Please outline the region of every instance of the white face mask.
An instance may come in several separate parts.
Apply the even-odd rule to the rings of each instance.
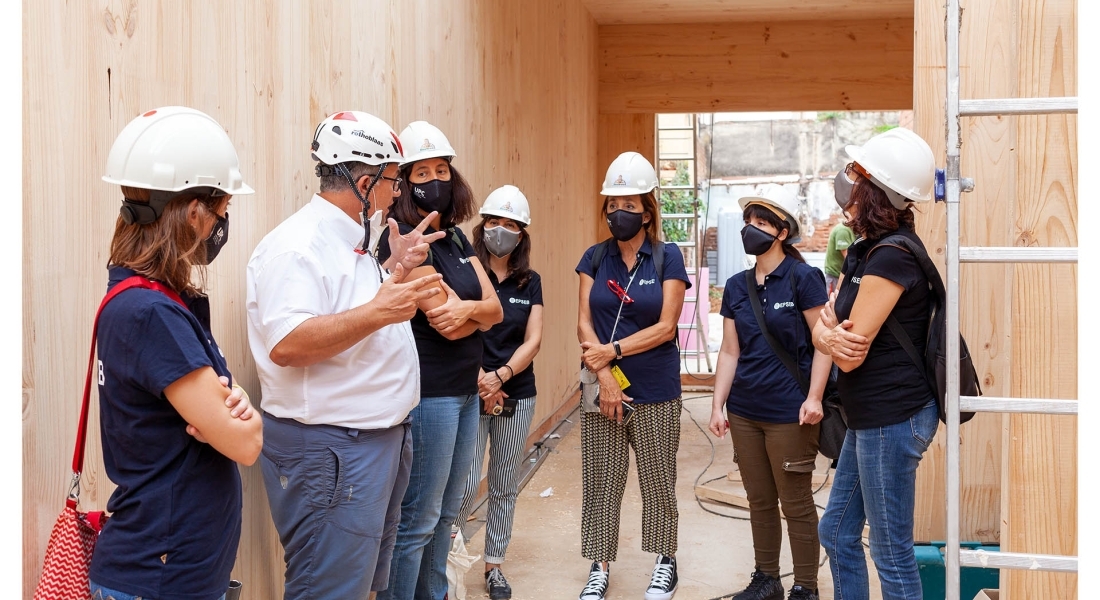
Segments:
[[[388,223],[383,218],[383,210],[376,210],[374,214],[368,219],[370,235],[369,248],[366,249],[368,254],[376,255],[377,247],[382,234],[388,227]],[[364,214],[360,213],[361,222]]]
[[[516,247],[520,240],[520,233],[509,230],[502,226],[484,229],[484,241],[486,246],[490,253],[499,258],[502,258],[510,254]]]

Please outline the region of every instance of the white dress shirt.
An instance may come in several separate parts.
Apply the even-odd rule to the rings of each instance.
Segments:
[[[254,250],[247,267],[247,289],[248,339],[261,381],[261,409],[274,416],[294,419],[307,424],[325,424],[361,429],[387,428],[402,422],[419,401],[419,362],[414,338],[408,321],[383,327],[336,356],[304,368],[280,367],[271,361],[270,351],[302,322],[317,316],[337,314],[364,304],[374,298],[386,274],[372,256],[357,254],[354,249],[363,238],[363,227],[326,199],[314,194],[310,202],[269,232]]]

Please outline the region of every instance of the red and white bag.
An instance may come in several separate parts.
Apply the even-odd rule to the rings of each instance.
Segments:
[[[137,276],[126,279],[116,285],[106,294],[97,311],[93,328],[91,347],[72,466],[73,471],[71,483],[65,506],[54,525],[47,547],[43,565],[33,598],[37,600],[88,600],[90,596],[89,571],[96,540],[107,518],[103,511],[79,512],[80,477],[82,472],[89,411],[91,386],[99,317],[104,307],[121,292],[136,287],[156,290],[164,293],[180,304],[186,306],[176,293],[162,284]]]

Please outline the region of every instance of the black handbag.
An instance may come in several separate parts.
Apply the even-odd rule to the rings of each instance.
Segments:
[[[846,420],[836,386],[836,366],[833,364],[822,400],[823,416],[819,430],[819,444],[818,451],[823,455],[835,461],[839,456],[847,430]],[[761,305],[756,289],[756,284],[753,269],[745,271],[748,294],[754,315],[762,334],[774,353],[778,357],[798,383],[804,395],[809,395],[809,382],[797,367],[793,358],[770,333],[764,321]],[[793,272],[791,276],[792,297],[797,298]]]

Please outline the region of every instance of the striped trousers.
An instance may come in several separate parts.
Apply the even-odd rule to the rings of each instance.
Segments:
[[[615,561],[617,554],[621,505],[629,468],[629,448],[634,450],[642,499],[642,551],[673,557],[677,549],[678,513],[675,488],[677,475],[677,454],[679,443],[682,400],[678,398],[667,402],[637,405],[636,412],[630,423],[624,426],[609,420],[599,412],[583,413],[581,427],[582,475],[582,556],[596,562]]]
[[[519,399],[514,415],[509,418],[482,415],[479,422],[478,447],[466,486],[461,508],[455,521],[455,527],[461,531],[473,510],[479,489],[483,464],[487,445],[489,454],[487,478],[488,490],[488,501],[485,533],[484,562],[491,564],[503,564],[510,540],[518,491],[518,467],[524,453],[535,406],[536,398]]]

